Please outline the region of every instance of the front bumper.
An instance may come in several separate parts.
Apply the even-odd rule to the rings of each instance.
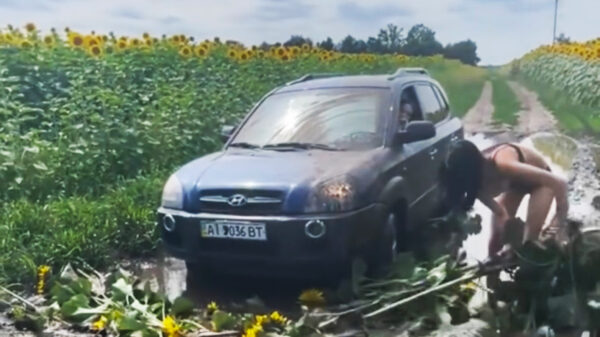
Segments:
[[[383,205],[375,204],[361,209],[345,213],[285,216],[265,216],[259,215],[245,216],[203,213],[189,213],[184,211],[162,208],[158,209],[158,224],[165,247],[169,253],[184,260],[227,273],[237,274],[275,276],[309,276],[331,274],[339,274],[351,259],[351,257],[364,252],[371,248],[381,232],[378,224],[384,223],[380,219],[382,215]],[[201,223],[205,220],[226,220],[261,223],[266,225],[267,241],[258,241],[212,238],[201,238]],[[326,225],[326,232],[322,237],[315,239],[305,235],[305,224],[312,220],[320,220]],[[174,231],[167,231],[163,225],[165,215],[171,215],[176,224]]]

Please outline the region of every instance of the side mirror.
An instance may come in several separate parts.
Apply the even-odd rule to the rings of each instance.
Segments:
[[[225,125],[221,127],[220,135],[221,139],[224,143],[228,141],[230,137],[233,133],[236,127],[232,125]]]
[[[429,139],[435,137],[436,133],[435,127],[433,123],[429,121],[412,121],[407,124],[405,130],[401,131],[397,133],[394,142],[396,144],[402,144],[414,142]]]

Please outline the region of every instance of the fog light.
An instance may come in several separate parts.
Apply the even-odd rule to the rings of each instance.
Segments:
[[[168,232],[172,232],[175,230],[176,226],[176,221],[174,217],[170,214],[166,214],[163,218],[163,225],[164,229]]]
[[[326,231],[326,227],[322,220],[309,220],[305,225],[305,234],[309,237],[315,239],[319,238],[325,235]]]

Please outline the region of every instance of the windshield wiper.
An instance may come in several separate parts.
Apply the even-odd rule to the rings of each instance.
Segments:
[[[264,145],[263,148],[266,149],[288,148],[305,149],[316,149],[330,151],[343,151],[344,149],[339,148],[331,146],[324,144],[313,143],[295,142],[283,142],[281,143],[277,143]]]
[[[260,147],[260,146],[253,144],[245,142],[237,142],[229,145],[229,147],[236,147],[248,149],[255,149]]]

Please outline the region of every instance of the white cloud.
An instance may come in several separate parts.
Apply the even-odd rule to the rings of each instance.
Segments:
[[[318,41],[330,36],[337,41],[349,34],[362,39],[375,35],[380,28],[391,22],[407,29],[414,24],[423,23],[436,31],[438,39],[444,44],[470,38],[478,44],[482,64],[498,64],[507,62],[542,44],[551,42],[554,0],[313,0],[127,0],[0,0],[0,21],[20,25],[29,22],[34,22],[43,29],[69,27],[81,31],[114,32],[118,34],[139,34],[149,32],[156,35],[182,33],[201,39],[219,36],[225,39],[234,39],[249,44],[257,44],[263,41],[283,41],[293,34],[300,34]],[[600,36],[600,22],[597,18],[600,8],[600,0],[559,0],[558,32],[562,32],[574,39],[583,40]]]

